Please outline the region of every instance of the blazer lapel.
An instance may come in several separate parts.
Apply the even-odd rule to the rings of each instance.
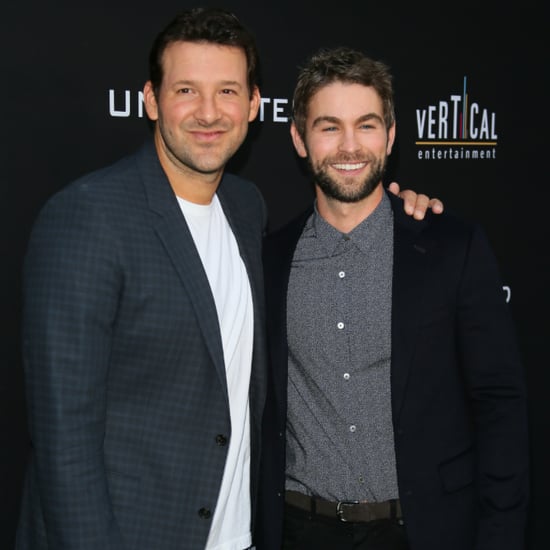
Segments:
[[[226,389],[226,378],[221,335],[215,303],[206,274],[185,219],[180,209],[173,191],[161,167],[153,143],[145,145],[138,160],[150,208],[157,215],[153,222],[154,228],[168,255],[171,259],[191,302],[198,323],[222,384]]]
[[[259,244],[261,236],[251,229],[250,224],[250,219],[244,207],[240,204],[236,195],[228,192],[224,184],[224,180],[234,177],[229,175],[225,175],[218,189],[218,196],[225,215],[230,225],[238,245],[240,254],[248,274],[254,303],[257,306],[263,303],[263,291],[262,276],[260,258],[261,244]],[[262,325],[263,323],[263,307],[255,307],[255,320],[258,320],[258,313],[262,311]],[[252,215],[260,217],[260,213],[256,212]]]
[[[392,346],[391,369],[392,405],[394,422],[398,420],[407,385],[410,368],[418,335],[424,300],[429,289],[425,289],[426,271],[430,265],[432,244],[422,231],[426,226],[426,221],[418,221],[404,214],[401,200],[390,195],[394,213],[394,248],[392,294]]]
[[[258,224],[258,230],[251,226],[251,219],[266,219],[266,212],[250,212],[248,206],[240,201],[237,194],[228,191],[229,182],[234,176],[226,174],[220,183],[217,194],[226,217],[234,235],[247,273],[253,301],[254,339],[251,376],[249,394],[252,413],[251,420],[259,431],[265,396],[266,353],[264,292],[261,259],[261,231]]]

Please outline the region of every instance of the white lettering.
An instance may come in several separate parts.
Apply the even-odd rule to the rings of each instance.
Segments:
[[[462,107],[464,97],[457,94],[451,94],[449,101],[440,101],[436,104],[430,105],[425,109],[416,109],[417,136],[419,140],[440,140],[444,141],[449,139],[456,140],[460,139],[467,140],[498,140],[496,129],[496,114],[480,107],[478,103],[474,102],[468,105],[468,113],[464,113]],[[492,153],[485,153],[482,158],[489,158]]]
[[[262,122],[264,121],[264,104],[272,102],[270,98],[261,97],[259,113],[259,121]]]
[[[134,116],[142,119],[145,115],[145,108],[143,91],[132,92],[131,90],[118,91],[114,89],[108,89],[109,113],[110,117],[127,118]],[[271,117],[272,122],[281,123],[285,123],[289,121],[289,117],[285,112],[285,108],[289,101],[287,98],[274,98],[274,99],[262,97],[260,102],[259,115],[259,121],[264,122],[265,119]],[[267,106],[272,104],[273,106],[271,113],[268,112]],[[135,108],[132,107],[135,101]]]
[[[418,135],[419,139],[423,139],[424,137],[424,128],[426,116],[426,111],[424,110],[417,109],[416,112],[417,123]]]
[[[128,90],[125,91],[125,97],[124,110],[115,110],[115,90],[110,88],[109,93],[109,114],[113,117],[130,117],[130,91]]]
[[[435,110],[436,112],[436,107],[434,106],[429,106],[428,111],[429,116],[428,117],[428,138],[431,139],[435,139],[436,137],[435,132],[434,134],[433,127],[435,126],[436,122],[434,116]]]
[[[280,108],[279,105],[285,105],[288,103],[288,99],[282,98],[277,98],[279,99],[274,99],[273,120],[275,122],[288,122],[288,117],[284,116],[278,116],[280,115],[278,114],[283,112],[283,108]]]
[[[274,98],[273,101],[272,122],[288,122],[288,116],[281,116],[285,109],[281,106],[288,104],[288,99],[284,98]],[[260,122],[264,121],[266,117],[266,106],[272,103],[272,99],[262,97],[260,102],[259,117]]]
[[[458,139],[459,118],[458,112],[458,106],[462,99],[460,95],[451,95],[450,98],[453,105],[453,131],[452,135],[453,139]]]
[[[487,110],[484,109],[482,112],[481,126],[480,133],[480,139],[489,139],[489,123]]]
[[[472,139],[477,139],[478,137],[478,131],[475,125],[475,117],[478,113],[479,111],[479,107],[477,103],[472,103],[470,109],[470,118],[469,123],[470,121],[469,130],[469,137]]]
[[[144,97],[143,92],[141,89],[138,93],[138,105],[137,103],[138,116],[139,118],[143,118],[144,114]]]
[[[447,139],[448,135],[448,106],[447,102],[441,101],[439,103],[439,124],[438,129],[439,139]]]
[[[116,109],[115,93],[116,93],[114,89],[109,89],[109,114],[113,117],[129,117],[131,114],[131,90],[124,90],[124,110]],[[137,116],[142,119],[144,115],[144,99],[143,92],[139,91],[137,94]]]

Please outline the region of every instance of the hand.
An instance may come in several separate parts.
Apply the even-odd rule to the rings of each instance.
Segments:
[[[391,182],[387,189],[393,194],[398,196],[404,200],[404,209],[407,215],[413,215],[414,219],[421,220],[424,218],[427,209],[431,207],[433,214],[438,214],[442,213],[444,208],[443,204],[439,199],[435,198],[430,199],[429,197],[423,194],[418,194],[412,190],[406,190],[400,191],[400,185],[396,182]]]

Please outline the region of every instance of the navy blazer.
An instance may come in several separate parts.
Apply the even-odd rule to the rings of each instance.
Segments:
[[[412,550],[519,550],[524,547],[524,531],[528,498],[528,453],[525,386],[512,320],[506,304],[495,259],[481,228],[458,220],[449,214],[433,215],[429,212],[424,221],[417,221],[404,214],[401,200],[389,194],[394,214],[394,257],[392,291],[392,346],[391,369],[392,410],[399,491],[407,533]],[[286,297],[292,255],[310,211],[267,238],[264,244],[264,263],[269,349],[271,364],[265,417],[257,545],[258,550],[279,549],[283,517],[287,372]]]
[[[24,360],[32,450],[25,486],[17,542],[17,549],[158,550],[204,549],[220,488],[231,430],[223,351],[215,304],[203,266],[172,189],[160,165],[153,143],[149,141],[140,151],[107,168],[85,176],[55,195],[43,208],[33,228],[24,269]],[[234,233],[248,273],[254,305],[254,349],[250,387],[251,437],[251,489],[254,515],[257,484],[261,414],[264,408],[266,366],[263,285],[261,259],[262,235],[266,219],[265,205],[258,189],[251,183],[226,173],[218,189],[219,199]]]

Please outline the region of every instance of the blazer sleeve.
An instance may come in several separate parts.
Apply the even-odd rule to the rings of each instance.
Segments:
[[[526,393],[524,377],[513,322],[505,300],[496,260],[483,230],[476,226],[472,232],[458,292],[458,347],[468,390],[475,425],[477,456],[477,481],[479,489],[479,526],[476,549],[524,548],[525,523],[528,498],[528,455]]]
[[[117,243],[103,217],[103,209],[94,206],[81,189],[61,193],[49,201],[39,216],[32,232],[25,261],[23,281],[24,303],[23,326],[23,348],[29,423],[34,455],[35,480],[46,527],[49,548],[120,549],[124,548],[111,508],[104,467],[102,449],[105,430],[106,386],[113,320],[116,312],[118,295],[122,282],[117,266]]]

